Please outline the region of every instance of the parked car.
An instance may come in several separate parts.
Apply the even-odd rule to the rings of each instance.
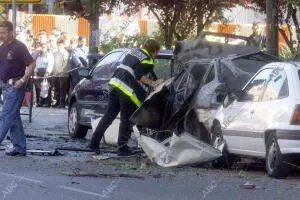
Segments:
[[[218,146],[222,141],[226,143],[224,151],[226,158],[218,162],[230,159],[230,155],[245,156],[249,156],[257,158],[265,159],[267,173],[272,177],[281,178],[286,177],[289,172],[291,159],[291,155],[300,154],[300,62],[293,62],[289,63],[283,62],[275,62],[266,65],[257,72],[244,87],[239,94],[228,98],[223,104],[218,111],[211,127],[213,138],[212,144]]]
[[[91,127],[91,119],[101,117],[108,105],[108,92],[109,88],[108,83],[118,65],[124,58],[128,49],[123,48],[114,50],[106,54],[95,66],[90,69],[83,69],[87,73],[84,79],[77,84],[72,92],[68,107],[68,127],[70,136],[74,138],[82,138],[86,136],[87,132]],[[173,75],[173,71],[172,62],[173,54],[171,50],[161,50],[156,57],[154,70],[158,77],[165,79],[169,78]]]

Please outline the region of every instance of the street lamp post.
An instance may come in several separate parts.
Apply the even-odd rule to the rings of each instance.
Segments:
[[[12,3],[12,20],[14,31],[14,37],[16,37],[16,33],[17,19],[16,20],[17,16],[17,10],[16,5],[17,7],[16,2],[16,0],[13,0]]]

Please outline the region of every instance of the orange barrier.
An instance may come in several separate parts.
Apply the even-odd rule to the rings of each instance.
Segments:
[[[48,35],[50,35],[54,27],[56,27],[56,17],[57,19],[58,15],[47,15],[37,14],[33,14],[32,17],[32,26],[33,34],[35,35],[39,34],[38,33],[41,29],[45,29]],[[78,20],[77,18],[77,33],[74,34],[79,35],[77,36],[83,35],[87,37],[87,44],[89,44],[89,40],[90,34],[89,36],[90,31],[89,24],[88,20],[87,20],[83,18],[79,18]],[[63,23],[68,24],[70,19],[69,20],[70,17],[69,16],[65,16],[65,19]]]
[[[51,15],[42,15],[36,14],[32,16],[32,26],[33,34],[36,36],[40,29],[45,29],[48,34],[50,34],[54,26],[55,28],[55,17]]]

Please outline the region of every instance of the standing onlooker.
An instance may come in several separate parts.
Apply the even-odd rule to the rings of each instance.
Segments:
[[[2,21],[0,24],[0,41],[4,43],[0,47],[0,86],[2,89],[4,101],[2,112],[0,112],[0,145],[10,130],[11,141],[13,145],[13,149],[5,153],[10,156],[15,156],[19,155],[24,156],[26,155],[26,139],[20,114],[21,103],[24,97],[26,85],[27,82],[33,72],[35,67],[35,63],[27,48],[24,44],[13,37],[13,24],[8,21]]]
[[[47,36],[47,32],[44,30],[40,30],[38,36],[38,40],[41,44],[46,43],[47,43],[48,39]]]
[[[45,77],[45,78],[51,74],[53,70],[54,59],[52,53],[48,51],[48,47],[47,44],[42,44],[41,49],[42,47],[42,50],[40,54],[37,58],[36,60],[36,64],[35,75],[42,79],[38,79],[35,83],[36,93],[36,102],[38,107],[44,106],[47,107],[51,107],[51,85],[54,85],[50,82],[52,81],[48,78],[47,80],[50,86],[49,90],[48,91],[48,96],[45,98],[40,97],[41,88],[41,84],[44,79],[41,77]]]
[[[72,37],[70,41],[70,49],[71,51],[77,47],[77,40],[79,40],[75,37]]]
[[[80,76],[79,76],[77,68],[86,66],[88,63],[87,54],[88,56],[88,47],[84,46],[86,45],[86,37],[84,36],[80,36],[78,39],[78,46],[74,49],[72,50],[71,61],[71,68],[73,71],[69,74],[71,75],[70,80],[71,84],[70,86],[72,90],[75,86],[80,80]]]
[[[56,102],[55,106],[57,106],[60,108],[65,108],[67,91],[68,91],[68,73],[70,66],[70,53],[65,49],[64,44],[64,40],[60,39],[57,43],[57,51],[55,51],[53,55],[54,57],[54,65],[53,74],[55,77],[55,94],[57,102]]]
[[[64,42],[65,49],[66,47],[67,49],[70,48],[70,42],[69,37],[67,32],[61,32],[60,38],[58,39],[62,39]]]
[[[50,35],[48,39],[49,47],[49,51],[53,53],[54,52],[57,50],[57,40],[55,36],[54,35]]]

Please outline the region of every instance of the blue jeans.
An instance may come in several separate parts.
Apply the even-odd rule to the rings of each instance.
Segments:
[[[1,89],[2,87],[3,103],[2,112],[0,112],[0,145],[5,138],[9,130],[10,132],[11,141],[15,150],[21,153],[26,153],[26,139],[20,114],[20,110],[22,102],[25,92],[25,85],[21,88],[18,89],[8,84],[0,84]]]

